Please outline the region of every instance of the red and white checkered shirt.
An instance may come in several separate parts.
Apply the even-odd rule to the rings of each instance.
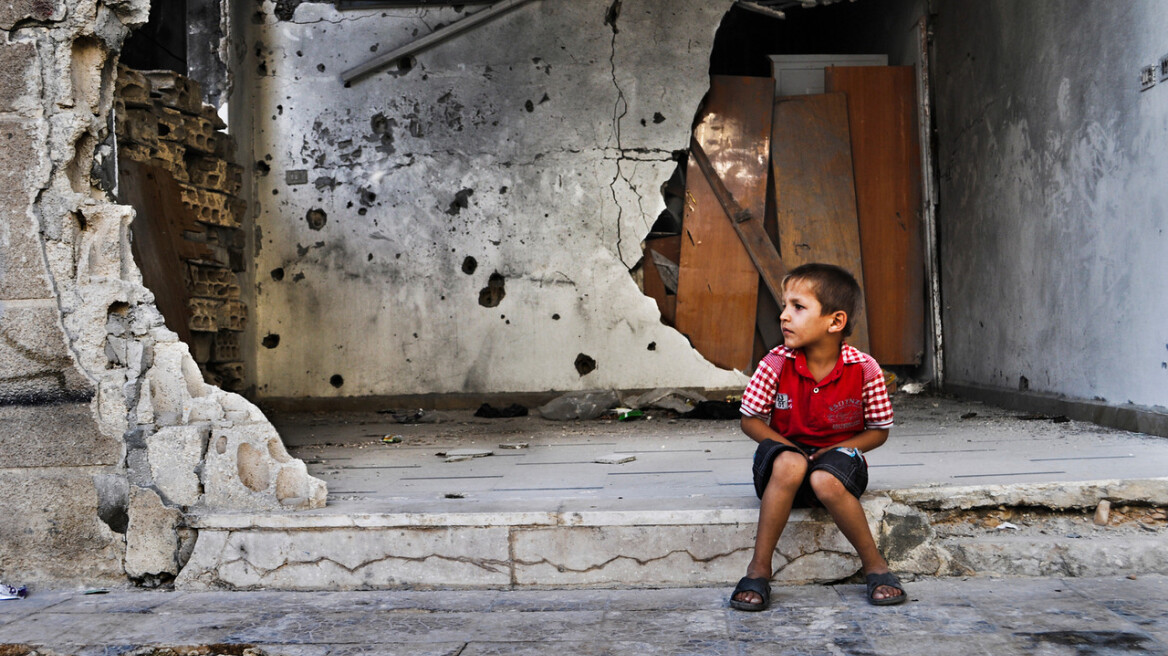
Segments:
[[[822,381],[816,382],[808,369],[804,352],[781,346],[776,347],[760,362],[743,394],[741,413],[747,416],[761,418],[785,438],[815,447],[824,447],[839,443],[866,429],[889,429],[893,424],[893,411],[880,366],[872,357],[844,343],[835,368]]]

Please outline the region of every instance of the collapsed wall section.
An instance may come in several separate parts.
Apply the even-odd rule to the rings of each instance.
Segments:
[[[246,400],[205,384],[187,346],[166,325],[130,254],[132,210],[108,200],[117,178],[108,174],[113,151],[111,117],[117,52],[130,27],[144,23],[149,5],[144,1],[37,0],[0,6],[0,60],[9,74],[0,85],[0,173],[3,177],[0,232],[0,478],[9,492],[0,505],[7,520],[0,538],[0,569],[13,581],[83,581],[90,585],[125,581],[125,576],[147,583],[167,580],[178,573],[196,535],[185,527],[184,511],[197,507],[248,509],[304,508],[324,505],[325,484],[307,475],[303,462],[290,458],[271,424]]]

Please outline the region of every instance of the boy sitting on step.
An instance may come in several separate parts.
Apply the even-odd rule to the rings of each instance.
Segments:
[[[780,324],[785,342],[771,351],[759,364],[743,395],[741,429],[758,444],[753,469],[755,490],[761,501],[753,558],[730,598],[731,608],[759,612],[769,606],[773,554],[793,506],[824,506],[858,553],[866,577],[868,601],[879,606],[905,602],[905,591],[877,548],[859,500],[868,483],[867,464],[862,454],[885,443],[894,416],[880,367],[872,357],[844,343],[852,328],[852,319],[860,304],[862,291],[852,274],[837,266],[809,263],[791,271],[784,279]]]

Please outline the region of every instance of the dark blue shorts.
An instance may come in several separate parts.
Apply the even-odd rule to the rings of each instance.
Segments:
[[[851,449],[825,448],[829,450],[812,463],[796,495],[794,505],[798,507],[817,507],[822,505],[816,497],[810,485],[810,476],[812,472],[820,470],[826,471],[840,480],[848,491],[858,498],[866,489],[868,482],[867,464],[862,455]],[[752,468],[754,484],[757,496],[761,499],[772,474],[773,464],[778,455],[785,451],[801,451],[809,456],[819,450],[815,447],[803,447],[799,449],[773,440],[765,440],[757,446]]]

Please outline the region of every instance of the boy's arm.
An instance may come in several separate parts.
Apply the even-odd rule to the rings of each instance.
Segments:
[[[868,429],[856,434],[852,437],[828,448],[822,449],[809,457],[813,462],[817,456],[835,449],[842,448],[856,448],[864,452],[870,451],[884,444],[888,437],[889,429]]]
[[[740,425],[744,433],[756,442],[760,443],[767,439],[794,447],[793,443],[785,438],[771,427],[765,420],[757,417],[747,416],[742,416]]]

